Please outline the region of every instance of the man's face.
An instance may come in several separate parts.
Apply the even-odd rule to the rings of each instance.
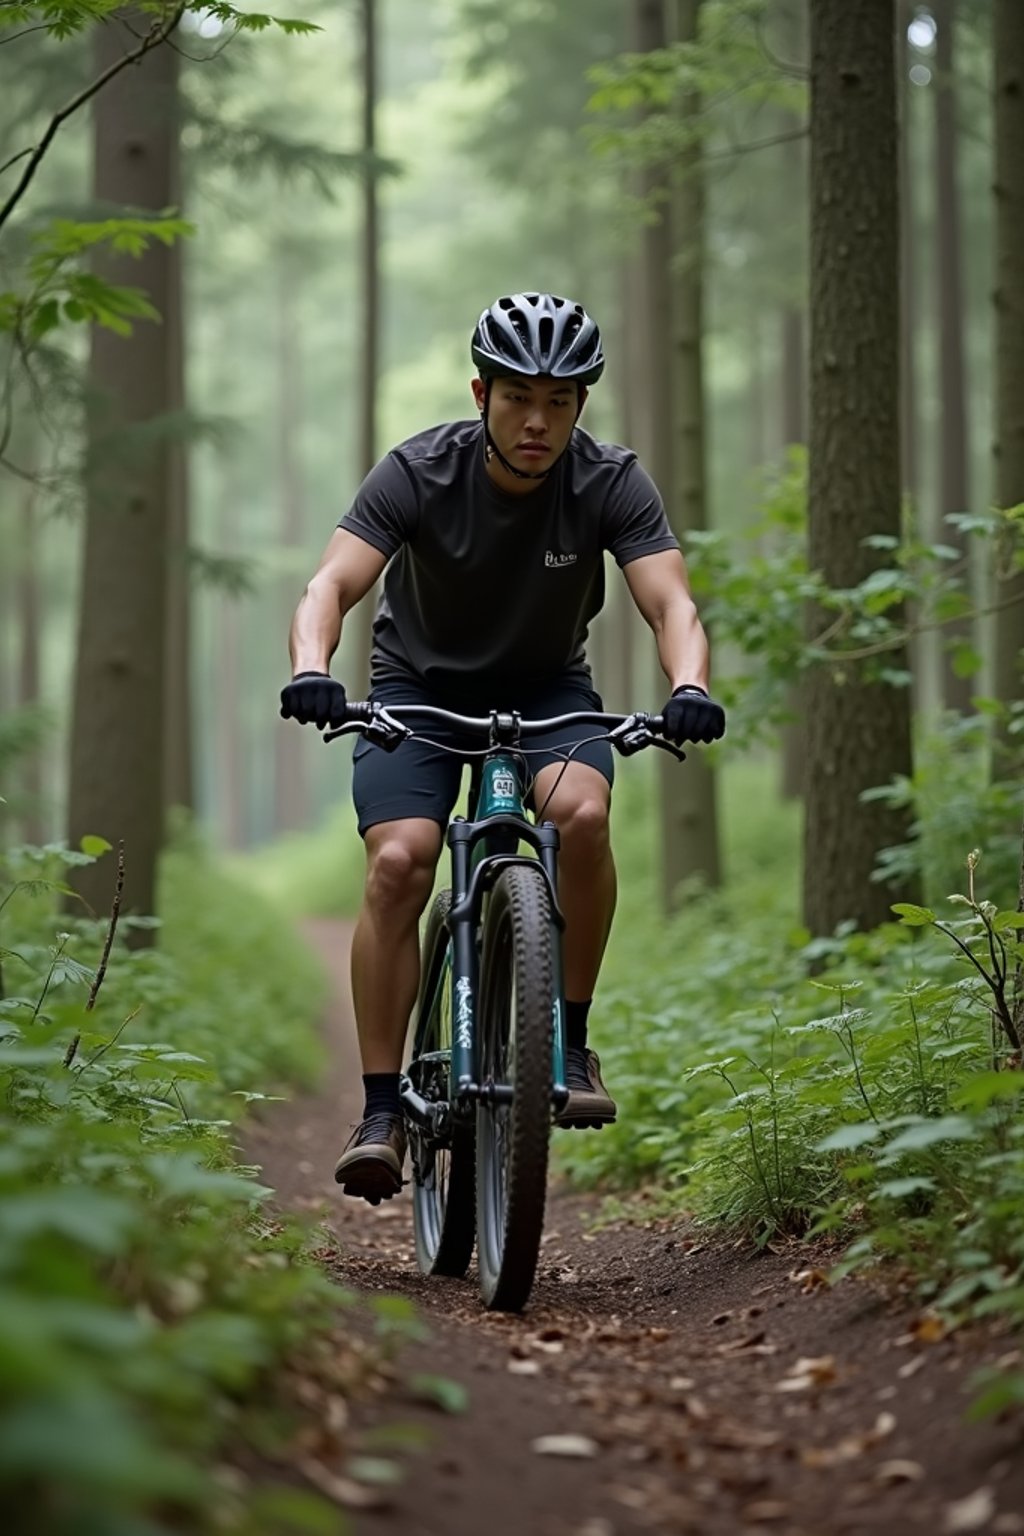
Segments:
[[[495,379],[492,384],[488,417],[490,432],[502,455],[517,469],[534,474],[542,473],[551,467],[567,445],[586,392],[571,381],[559,381],[546,376],[531,378],[516,376]],[[478,408],[483,409],[485,394],[484,381],[473,379],[473,392]]]

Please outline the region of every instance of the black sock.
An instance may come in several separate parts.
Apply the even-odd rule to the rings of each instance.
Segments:
[[[566,1030],[566,1046],[568,1050],[577,1050],[582,1051],[586,1048],[588,1031],[588,1015],[591,1005],[591,1000],[580,1002],[567,1000],[565,1004]]]
[[[401,1102],[399,1096],[399,1086],[400,1074],[396,1072],[363,1074],[363,1081],[365,1098],[364,1119],[376,1113],[401,1113]]]

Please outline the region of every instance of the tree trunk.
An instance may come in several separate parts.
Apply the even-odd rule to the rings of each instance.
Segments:
[[[1024,8],[1015,0],[994,0],[993,17],[995,119],[995,344],[996,360],[995,441],[995,502],[1004,510],[1024,503]],[[994,588],[994,602],[1006,605],[997,611],[995,627],[994,693],[1005,705],[1024,698],[1021,652],[1024,647],[1024,571],[1010,571],[1005,561],[997,572]],[[1000,734],[1000,747],[1011,750],[1012,740],[1004,730]],[[999,759],[995,767],[1001,775],[1007,769]]]
[[[938,541],[958,548],[965,573],[965,584],[970,591],[967,536],[947,520],[947,516],[967,513],[969,501],[968,469],[969,435],[965,384],[961,228],[957,182],[957,149],[954,34],[955,0],[933,0],[932,13],[937,26],[935,97],[936,244],[938,267],[938,324],[940,344],[940,386],[941,390]],[[942,634],[941,691],[944,707],[964,715],[970,710],[973,688],[969,676],[957,676],[950,647],[972,641],[974,624],[967,618],[945,627]]]
[[[703,361],[704,241],[704,198],[702,150],[698,142],[679,157],[672,195],[668,258],[664,264],[665,278],[671,282],[671,300],[660,307],[660,326],[672,336],[671,387],[665,391],[670,408],[672,439],[667,457],[669,517],[677,536],[707,528],[706,442]],[[722,881],[715,774],[698,748],[692,748],[683,770],[670,756],[659,754],[661,785],[662,898],[666,912],[676,908],[681,881],[697,875],[707,887],[718,887]],[[702,0],[674,0],[673,39],[684,43],[696,40]],[[696,93],[688,93],[678,105],[682,121],[695,126],[701,103]],[[670,262],[674,252],[676,269],[672,276]]]
[[[85,544],[75,677],[70,763],[69,834],[73,847],[85,833],[124,841],[126,857],[124,912],[154,912],[157,857],[163,840],[163,741],[166,664],[167,566],[170,507],[167,441],[153,425],[169,405],[171,364],[166,327],[142,321],[128,339],[94,327],[90,350]],[[162,45],[132,69],[121,72],[95,99],[93,195],[96,203],[157,211],[168,207],[173,197],[178,57],[172,47]],[[140,260],[104,256],[96,265],[107,280],[143,287],[161,315],[172,307],[171,253],[158,241]],[[75,885],[98,916],[108,911],[114,884],[110,859],[76,872]],[[112,23],[97,30],[97,72],[109,68],[122,54],[123,32]],[[146,930],[132,934],[135,943],[149,941]]]
[[[898,155],[899,167],[900,268],[900,406],[901,476],[902,488],[916,510],[919,496],[918,471],[918,430],[915,349],[917,331],[916,224],[914,213],[914,183],[911,160],[911,88],[909,80],[908,28],[916,10],[916,0],[897,0],[897,96],[899,119]]]
[[[377,173],[369,160],[364,171],[361,268],[362,288],[362,330],[359,431],[359,459],[362,476],[368,474],[376,462],[380,316],[379,206]],[[376,154],[376,121],[378,86],[377,37],[377,0],[361,0],[363,43],[362,148],[367,157]],[[353,628],[355,644],[350,681],[350,697],[365,698],[369,690],[373,619],[376,605],[375,594],[371,591],[347,620]]]
[[[783,448],[807,444],[807,397],[806,314],[803,304],[791,302],[783,310],[781,318],[781,408],[780,433]],[[787,708],[792,718],[781,729],[781,792],[784,799],[800,799],[804,791],[805,746],[800,681],[795,681],[788,690]],[[787,201],[790,207],[805,208],[807,195],[807,156],[804,142],[794,139],[783,146]],[[784,14],[787,25],[784,43],[787,56],[802,59],[806,51],[806,0],[801,0],[799,8]],[[802,122],[792,114],[789,125],[795,129]]]
[[[285,250],[279,254],[277,277],[277,427],[278,491],[280,503],[280,544],[287,561],[286,572],[280,583],[280,608],[282,627],[285,631],[296,604],[296,579],[288,555],[301,549],[304,541],[304,488],[299,442],[304,412],[300,324],[294,297],[295,274]],[[308,734],[297,728],[294,721],[274,721],[274,781],[273,794],[275,830],[279,833],[303,828],[308,824],[309,800],[306,768]]]
[[[218,661],[216,672],[217,686],[216,747],[219,818],[224,846],[233,850],[247,844],[248,762],[240,703],[243,696],[241,627],[241,598],[224,593],[219,598],[214,642]],[[216,499],[219,509],[219,543],[226,555],[235,556],[241,553],[237,492],[231,482],[221,483],[220,494]]]
[[[849,587],[866,578],[880,557],[863,543],[870,534],[897,536],[900,528],[899,393],[899,223],[894,0],[815,0],[810,11],[811,73],[811,376],[809,564],[833,587]],[[911,896],[911,891],[886,889],[871,879],[878,851],[907,838],[908,816],[862,797],[864,792],[912,771],[908,690],[868,681],[858,664],[835,664],[810,673],[805,694],[808,756],[804,854],[804,922],[813,934],[828,934],[847,919],[866,929],[888,918],[890,902]],[[826,622],[822,611],[809,612],[809,632],[816,635]],[[899,652],[888,657],[891,667],[906,665]]]
[[[168,610],[164,783],[165,806],[195,808],[191,672],[191,583],[189,553],[191,533],[189,455],[189,443],[179,427],[168,442],[167,449],[170,530],[167,568]],[[186,368],[184,250],[179,242],[169,250],[169,303],[163,319],[169,366],[168,408],[182,417],[187,403]],[[184,201],[179,147],[176,139],[171,146],[172,205],[181,211]]]
[[[17,590],[18,668],[17,703],[22,706],[37,706],[41,698],[41,623],[38,485],[33,482],[23,487],[21,513],[21,544]],[[46,841],[43,801],[44,791],[41,748],[33,746],[21,768],[20,787],[24,800],[22,835],[26,842],[37,845]]]

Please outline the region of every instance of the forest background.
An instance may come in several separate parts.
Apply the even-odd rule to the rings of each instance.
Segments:
[[[218,1201],[241,1210],[231,1230],[242,1250],[278,1242],[249,1216],[252,1182],[231,1174],[224,1119],[310,1067],[319,988],[290,922],[308,913],[350,914],[359,898],[361,853],[346,798],[349,754],[276,717],[288,624],[306,577],[367,468],[393,441],[470,411],[468,335],[479,311],[502,291],[566,292],[586,303],[603,326],[610,367],[587,406],[587,428],[636,446],[681,533],[729,713],[729,736],[679,769],[622,762],[614,827],[621,878],[619,917],[596,1009],[595,1036],[615,1081],[622,1125],[599,1142],[579,1140],[564,1155],[577,1178],[659,1191],[763,1240],[833,1227],[850,1240],[849,1265],[896,1254],[944,1316],[1022,1313],[1021,979],[1022,503],[1024,503],[1024,9],[1010,0],[363,0],[346,6],[294,5],[273,21],[226,5],[141,7],[114,20],[106,0],[1,7],[0,837],[4,851],[0,1064],[17,1152],[2,1175],[21,1215],[16,1302],[55,1349],[43,1431],[10,1452],[14,1482],[34,1499],[31,1450],[53,1458],[76,1424],[107,1422],[148,1388],[95,1361],[101,1335],[44,1314],[56,1253],[93,1299],[98,1262],[105,1305],[124,1309],[157,1280],[119,1261],[156,1245],[161,1201],[176,1202],[185,1268],[224,1234]],[[612,567],[590,654],[610,706],[656,708],[663,701],[651,642]],[[280,1248],[252,1285],[267,1295],[232,1294],[226,1260],[202,1303],[248,1318],[249,1342],[219,1336],[203,1358],[211,1382],[254,1378],[297,1337],[270,1322]],[[36,169],[45,125],[155,28],[178,29],[61,123]],[[201,1432],[181,1378],[158,1391],[187,1464]],[[354,697],[365,681],[365,616],[348,624],[334,669]],[[139,1498],[107,1458],[73,1473],[90,1499]],[[104,1420],[65,1394],[68,1360],[90,1361],[83,1378],[105,1393]],[[108,982],[95,972],[112,899],[121,915]],[[10,1366],[6,1402],[24,1424],[25,1360]],[[983,1403],[1024,1400],[1019,1372],[988,1385]],[[178,1497],[203,1502],[199,1485],[154,1462]],[[172,1374],[160,1310],[146,1345]],[[835,82],[865,82],[860,109]]]

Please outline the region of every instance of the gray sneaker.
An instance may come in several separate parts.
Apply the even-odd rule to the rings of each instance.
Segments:
[[[554,1122],[556,1126],[568,1128],[599,1128],[616,1120],[616,1105],[605,1088],[601,1078],[599,1058],[593,1050],[569,1049],[566,1054],[566,1079],[569,1090],[568,1100],[563,1109],[556,1114]]]
[[[345,1194],[366,1200],[374,1206],[400,1192],[402,1186],[402,1168],[406,1151],[406,1134],[401,1114],[379,1112],[365,1118],[356,1128],[335,1168],[335,1178]]]

